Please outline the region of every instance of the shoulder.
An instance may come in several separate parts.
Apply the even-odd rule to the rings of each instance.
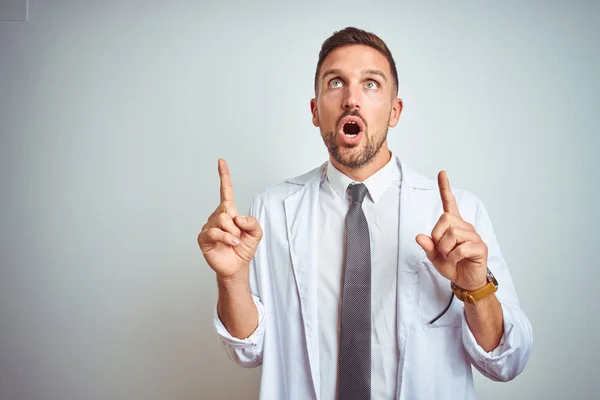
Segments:
[[[297,176],[289,178],[275,185],[266,188],[255,196],[252,202],[252,208],[256,210],[263,207],[278,203],[281,203],[289,196],[304,188],[312,183],[317,183],[321,181],[327,163],[325,163],[307,172]]]

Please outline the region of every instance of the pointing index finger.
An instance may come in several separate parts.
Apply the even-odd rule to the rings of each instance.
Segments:
[[[218,159],[218,170],[220,178],[220,197],[221,203],[228,201],[233,202],[234,195],[233,191],[233,187],[231,177],[227,163],[224,159]]]
[[[460,215],[456,200],[451,190],[449,181],[447,175],[446,171],[441,171],[438,175],[438,182],[440,194],[444,212],[450,213],[460,217]]]

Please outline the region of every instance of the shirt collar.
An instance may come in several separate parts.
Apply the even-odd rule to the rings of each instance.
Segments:
[[[386,165],[362,182],[367,188],[372,201],[375,203],[382,197],[385,192],[391,185],[395,184],[399,185],[401,176],[401,172],[397,165],[395,156],[392,154],[389,161]],[[353,180],[339,170],[328,160],[327,169],[327,179],[334,190],[343,200],[348,200],[347,188],[352,183],[360,183]]]

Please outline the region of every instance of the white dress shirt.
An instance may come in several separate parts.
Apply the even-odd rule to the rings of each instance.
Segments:
[[[362,204],[369,228],[372,266],[371,289],[371,399],[392,399],[396,397],[397,369],[399,355],[396,328],[397,322],[396,297],[399,207],[401,174],[393,156],[385,166],[363,182],[369,191]],[[318,237],[319,249],[318,261],[319,277],[318,299],[319,305],[319,330],[320,374],[321,379],[320,400],[336,399],[337,364],[339,338],[338,333],[339,324],[340,296],[343,268],[345,220],[350,204],[347,188],[352,183],[357,183],[337,169],[329,162],[327,168],[327,179],[323,181],[320,188],[319,205],[319,217],[322,222]]]

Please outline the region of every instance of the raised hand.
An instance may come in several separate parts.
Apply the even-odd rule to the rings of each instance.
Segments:
[[[470,291],[478,289],[486,284],[487,264],[488,251],[487,246],[476,231],[473,225],[463,220],[459,212],[455,197],[451,191],[449,182],[445,171],[441,171],[438,175],[439,190],[444,211],[429,236],[422,234],[417,235],[416,240],[439,273],[459,287]]]
[[[215,272],[219,278],[233,278],[248,267],[250,261],[253,257],[263,234],[262,230],[257,220],[253,217],[240,215],[234,203],[233,185],[226,161],[219,158],[218,165],[218,170],[220,177],[220,204],[210,216],[198,236],[198,244],[208,264]]]

